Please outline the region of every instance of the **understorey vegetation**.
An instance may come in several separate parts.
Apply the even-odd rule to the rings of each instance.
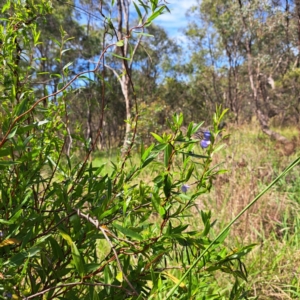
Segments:
[[[257,49],[265,49],[267,45],[258,43],[252,35],[243,35],[237,50],[228,33],[222,31],[225,13],[219,14],[223,1],[209,8],[207,1],[202,1],[198,8],[207,13],[206,25],[215,22],[215,34],[224,34],[222,42],[226,43],[229,69],[213,68],[206,63],[196,67],[204,72],[201,76],[190,69],[190,80],[186,74],[199,53],[207,61],[218,53],[197,49],[186,66],[171,64],[175,57],[181,58],[180,47],[168,37],[164,29],[153,24],[163,14],[171,12],[166,1],[81,1],[71,2],[42,0],[16,1],[1,1],[0,36],[0,100],[0,299],[257,299],[263,296],[279,299],[297,299],[300,294],[297,263],[289,272],[281,272],[287,259],[299,261],[299,255],[291,251],[299,245],[299,158],[296,153],[299,140],[296,132],[291,135],[273,130],[268,110],[273,104],[270,89],[268,96],[257,71],[259,66],[267,68],[271,64],[258,62]],[[234,10],[241,14],[232,29],[253,33],[258,24],[249,22],[250,14],[256,17],[261,6],[257,2],[254,13],[239,1],[233,6],[225,6],[229,19]],[[250,81],[250,92],[253,101],[251,114],[239,100],[238,87],[247,83],[239,81],[239,71],[245,73]],[[284,120],[296,124],[297,99],[285,110]],[[295,73],[288,71],[282,78],[276,77],[283,94],[288,92],[282,87],[295,79]],[[256,128],[237,126],[242,118],[251,118],[255,115],[260,127]],[[209,87],[201,83],[202,88],[197,91],[194,83],[210,74],[214,81]],[[245,57],[239,68],[233,60],[238,50],[244,51]],[[273,253],[277,258],[271,265],[266,253],[271,253],[272,245],[282,247]],[[270,194],[272,206],[259,206],[260,200]],[[191,27],[186,33],[194,42],[207,36],[198,37]],[[277,283],[269,274],[284,273]],[[290,66],[296,52],[290,51]],[[183,74],[184,79],[177,78],[173,72]],[[281,59],[277,60],[277,68],[282,70]],[[294,26],[294,20],[289,20],[288,28]],[[135,11],[136,19],[132,18],[131,9]],[[287,35],[292,46],[292,34]],[[189,13],[196,13],[196,6]]]

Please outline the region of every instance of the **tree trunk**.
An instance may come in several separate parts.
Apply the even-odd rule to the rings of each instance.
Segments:
[[[298,49],[298,53],[296,62],[295,67],[299,68],[300,64],[300,0],[295,0],[296,12],[297,23],[297,27]]]
[[[127,148],[130,139],[131,125],[131,109],[130,92],[130,88],[133,87],[131,80],[131,69],[134,55],[140,44],[142,38],[141,34],[137,41],[131,54],[131,60],[128,62],[127,60],[123,59],[121,63],[121,78],[115,69],[107,65],[104,66],[111,70],[115,75],[118,78],[124,98],[126,110],[126,123],[124,140],[123,144],[123,148]],[[128,53],[128,41],[127,37],[130,35],[129,24],[129,8],[130,0],[117,0],[118,14],[118,21],[117,36],[119,41],[122,40],[124,45],[121,47],[117,47],[116,51],[123,57],[127,57]],[[123,19],[125,24],[125,29],[124,31],[123,24]]]
[[[262,76],[258,76],[260,70],[256,70],[256,80],[254,77],[254,70],[252,52],[252,41],[251,37],[245,39],[245,46],[247,58],[248,71],[248,75],[253,96],[253,98],[256,110],[256,115],[261,127],[262,131],[269,136],[279,142],[283,144],[291,144],[291,142],[286,138],[278,133],[271,130],[268,123],[270,118],[263,112],[261,108],[262,104],[259,100],[259,96],[258,89]],[[239,5],[241,10],[242,22],[246,33],[247,32],[251,32],[250,28],[248,28],[247,21],[242,12],[243,8],[241,0],[239,0]]]
[[[123,95],[124,97],[126,109],[126,121],[125,134],[124,138],[123,147],[126,148],[128,144],[130,132],[131,130],[131,126],[130,122],[131,118],[131,111],[129,93],[129,79],[127,75],[124,75],[123,78],[121,86]]]
[[[117,0],[118,14],[118,29],[117,34],[119,40],[124,40],[124,46],[120,48],[122,57],[127,57],[128,49],[128,41],[123,37],[129,35],[129,0]],[[128,142],[131,129],[131,123],[130,125],[131,115],[131,110],[129,93],[130,87],[129,68],[126,60],[122,60],[122,77],[120,81],[121,87],[122,92],[124,97],[126,110],[126,123],[124,140],[123,144],[123,148],[126,149]],[[123,18],[125,23],[125,34],[123,34]]]

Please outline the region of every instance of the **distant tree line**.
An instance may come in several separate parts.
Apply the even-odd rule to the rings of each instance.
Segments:
[[[137,115],[139,124],[138,140],[150,140],[150,132],[166,127],[166,118],[175,112],[183,112],[186,124],[191,121],[209,120],[218,104],[229,109],[228,121],[238,123],[249,122],[255,117],[259,122],[263,131],[270,136],[284,143],[288,143],[287,139],[271,129],[270,125],[300,124],[300,2],[287,0],[234,1],[218,0],[212,2],[208,0],[200,1],[188,10],[189,26],[183,29],[189,43],[183,45],[169,37],[165,29],[155,25],[145,26],[144,35],[134,35],[129,44],[124,37],[130,34],[129,27],[135,21],[132,17],[133,5],[127,0],[117,0],[111,20],[103,18],[103,12],[111,8],[109,4],[92,0],[68,1],[58,1],[52,2],[54,14],[38,19],[42,42],[36,48],[38,58],[31,64],[39,76],[31,77],[31,84],[42,96],[59,90],[61,84],[82,70],[95,68],[96,62],[103,48],[112,42],[112,36],[116,33],[119,39],[127,42],[109,50],[98,72],[86,75],[70,87],[74,92],[69,96],[65,103],[59,94],[43,104],[68,105],[68,121],[69,140],[66,146],[67,151],[77,141],[72,140],[73,133],[81,132],[83,141],[92,140],[101,125],[103,131],[97,147],[101,149],[126,144],[130,137]],[[69,72],[63,78],[56,76],[67,64]],[[130,77],[135,84],[132,89]],[[57,58],[63,50],[63,57]],[[53,74],[50,81],[47,74]],[[127,60],[119,59],[126,56]]]

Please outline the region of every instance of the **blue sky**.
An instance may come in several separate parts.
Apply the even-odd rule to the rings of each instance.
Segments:
[[[166,0],[165,2],[172,13],[166,12],[162,15],[161,15],[154,20],[154,24],[158,25],[164,28],[167,32],[170,37],[175,39],[184,41],[185,39],[183,32],[183,28],[187,27],[188,21],[186,15],[187,10],[192,6],[197,4],[197,0]],[[137,18],[137,14],[131,0],[130,13],[133,18]],[[82,11],[79,12],[82,13],[80,22],[84,24],[87,22],[87,15]],[[97,17],[96,21],[104,19],[96,12],[95,13]],[[143,10],[140,6],[140,8],[143,13]],[[75,0],[75,4],[78,2]],[[162,0],[161,3],[165,3]],[[80,8],[83,5],[79,5]]]
[[[179,40],[184,41],[184,37],[182,29],[187,26],[188,21],[186,15],[187,10],[192,6],[196,4],[196,0],[168,0],[168,8],[170,9],[171,13],[166,12],[166,13],[162,15],[155,19],[154,23],[165,28],[168,33],[170,37]]]

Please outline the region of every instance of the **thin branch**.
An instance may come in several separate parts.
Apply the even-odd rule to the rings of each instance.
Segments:
[[[128,66],[130,70],[131,70],[133,62],[133,59],[138,48],[140,44],[142,39],[142,35],[140,35],[137,42],[136,43],[134,49],[132,53],[132,55],[131,59],[129,63],[129,66]],[[142,28],[142,32],[144,32],[144,28]]]
[[[124,277],[124,278],[127,283],[137,296],[139,295],[128,279],[124,272],[118,257],[118,255],[115,249],[115,248],[108,237],[105,231],[102,227],[99,227],[99,228],[103,234],[105,238],[109,244],[112,250],[113,251],[116,258],[117,264]]]
[[[97,283],[98,282],[94,283],[83,282],[79,281],[81,282],[76,282],[61,284],[57,286],[50,287],[44,290],[37,293],[24,298],[22,299],[26,300],[30,299],[43,295],[48,292],[52,290],[57,289],[64,287],[70,287],[78,285],[97,286],[106,286],[123,289],[129,294],[131,294],[131,292],[121,286],[114,285],[102,283],[101,282]]]
[[[101,231],[111,248],[115,256],[117,263],[118,266],[125,280],[130,287],[134,292],[134,294],[138,296],[139,295],[128,279],[124,272],[119,259],[118,256],[117,251],[116,253],[115,247],[112,243],[108,237],[109,236],[105,233],[109,231],[101,227],[97,219],[94,219],[87,214],[83,214],[78,208],[76,211],[78,216],[84,218],[92,224],[99,230]],[[113,233],[109,232],[110,235]]]
[[[62,3],[63,5],[67,5],[76,9],[76,10],[81,11],[85,14],[88,15],[89,18],[92,17],[95,19],[102,21],[105,24],[107,24],[107,21],[105,19],[105,15],[104,17],[102,13],[101,15],[103,19],[102,19],[94,14],[84,9],[83,8],[69,2],[58,0],[57,1]]]
[[[36,236],[28,241],[29,242],[31,242],[37,239],[42,236],[45,236],[46,235],[57,227],[63,222],[75,214],[76,214],[76,212],[72,212],[66,216],[56,223],[57,224],[53,226],[48,229],[44,232]]]
[[[102,58],[109,48],[115,45],[115,43],[107,45],[100,56],[96,66],[93,70],[84,71],[77,74],[63,87],[59,90],[49,95],[43,97],[38,100],[26,111],[14,119],[14,120],[11,124],[5,135],[2,139],[0,143],[0,148],[2,147],[7,140],[8,135],[9,135],[17,122],[23,117],[32,112],[35,107],[40,103],[49,98],[55,96],[60,93],[67,89],[70,85],[82,75],[90,72],[94,73],[99,69],[101,62]]]
[[[122,84],[123,84],[118,73],[117,74],[116,70],[111,67],[107,65],[105,65],[105,67],[112,71],[117,78],[122,88]]]
[[[42,205],[45,199],[46,193],[49,190],[50,186],[55,174],[59,164],[63,151],[63,150],[65,146],[65,139],[62,146],[62,147],[57,159],[56,164],[57,165],[55,165],[48,182],[46,187],[43,193],[41,200],[41,205],[40,205],[42,208]]]

